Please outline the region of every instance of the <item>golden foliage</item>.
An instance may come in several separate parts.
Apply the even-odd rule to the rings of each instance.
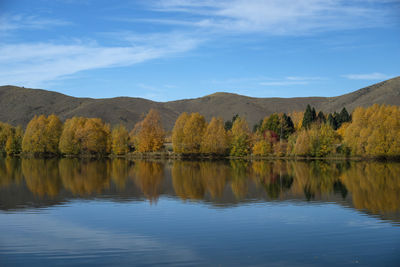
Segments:
[[[59,142],[60,151],[65,154],[79,154],[83,153],[94,154],[105,154],[110,153],[111,148],[110,135],[110,127],[98,118],[91,118],[73,117],[65,122],[64,128]]]
[[[225,154],[229,146],[228,141],[228,137],[224,127],[224,124],[221,118],[215,118],[213,117],[207,127],[204,134],[201,144],[201,152],[206,153]]]
[[[368,108],[356,108],[352,116],[352,123],[344,130],[344,141],[346,145],[350,147],[351,151],[354,155],[383,156],[396,156],[400,155],[400,107],[375,104]]]
[[[189,118],[189,115],[185,112],[179,116],[175,122],[175,124],[172,133],[172,138],[173,148],[174,152],[178,153],[182,153],[184,152],[184,148],[183,143],[184,134],[183,130],[186,123]]]
[[[51,115],[47,117],[43,115],[39,116],[36,116],[28,123],[22,143],[22,149],[24,152],[37,153],[58,153],[58,146],[62,129],[62,124],[59,118],[55,115]]]
[[[309,129],[303,129],[298,133],[295,145],[294,146],[293,151],[295,155],[305,156],[322,157],[332,154],[336,152],[336,147],[339,145],[340,137],[328,124],[322,124],[320,125],[314,125]]]
[[[111,136],[111,143],[112,153],[116,155],[122,155],[126,154],[129,150],[128,146],[129,140],[129,136],[128,132],[124,126],[123,125],[119,125],[113,129]]]
[[[207,126],[206,123],[204,116],[203,116],[198,113],[192,113],[187,120],[183,129],[183,152],[186,153],[198,153],[200,152],[200,148],[205,130]]]
[[[235,121],[232,127],[231,134],[231,146],[230,155],[235,156],[245,156],[249,154],[250,146],[250,135],[251,133],[248,124],[246,120],[241,118],[242,117],[238,117]]]
[[[302,129],[302,123],[304,115],[304,112],[302,111],[294,111],[289,114],[292,120],[296,131],[298,131]]]
[[[159,114],[155,109],[151,109],[143,121],[139,122],[132,131],[131,134],[134,143],[138,152],[150,152],[159,151],[162,147],[164,143],[165,133],[162,127],[161,123],[161,119]]]

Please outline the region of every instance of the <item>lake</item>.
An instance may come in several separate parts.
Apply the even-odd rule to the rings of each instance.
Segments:
[[[372,266],[400,266],[400,163],[328,161],[153,161],[50,159],[29,159],[7,158],[0,160],[0,266],[66,266],[75,265],[98,266],[194,265],[231,266],[239,265],[254,266],[328,266],[349,265]]]

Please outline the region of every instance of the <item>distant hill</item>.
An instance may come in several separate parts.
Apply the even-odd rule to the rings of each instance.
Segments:
[[[13,86],[0,86],[0,121],[7,122],[14,125],[26,125],[34,115],[44,114],[48,115],[53,113],[59,116],[63,120],[74,116],[99,117],[112,125],[121,123],[131,129],[142,117],[151,108],[157,109],[161,114],[164,127],[171,130],[178,115],[183,112],[198,112],[204,115],[208,121],[213,116],[221,117],[225,120],[231,119],[233,115],[237,113],[247,119],[252,126],[262,118],[275,112],[281,112],[304,111],[308,103],[318,109],[326,112],[339,111],[344,107],[350,111],[359,106],[369,106],[376,103],[383,104],[400,105],[400,76],[392,79],[361,89],[351,93],[335,97],[268,98],[256,98],[228,93],[217,93],[194,99],[188,99],[166,102],[157,102],[140,98],[120,97],[104,99],[78,98],[69,96],[59,93],[37,89],[30,89]]]

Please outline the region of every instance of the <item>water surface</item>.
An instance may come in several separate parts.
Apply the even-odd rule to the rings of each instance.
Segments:
[[[46,266],[91,265],[95,266],[196,265],[312,266],[323,265],[400,266],[400,163],[363,162],[229,161],[208,162],[178,161],[150,161],[54,159],[0,159],[0,266]]]

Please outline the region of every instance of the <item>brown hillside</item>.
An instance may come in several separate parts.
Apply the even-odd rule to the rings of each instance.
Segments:
[[[287,112],[305,110],[308,103],[325,112],[339,111],[344,107],[351,111],[358,106],[369,106],[375,103],[383,104],[400,105],[400,76],[356,91],[351,93],[335,97],[274,98],[256,98],[228,93],[217,93],[199,98],[165,102],[156,102],[140,98],[121,97],[104,99],[77,98],[54,92],[37,89],[29,89],[12,86],[0,86],[0,121],[7,122],[15,125],[19,124],[25,126],[35,114],[56,114],[64,120],[73,116],[99,117],[112,125],[121,123],[131,129],[151,107],[160,111],[165,128],[172,129],[175,119],[183,112],[198,112],[205,115],[208,120],[213,116],[221,117],[225,120],[229,119],[236,113],[244,117],[253,125],[265,116],[275,112]]]

